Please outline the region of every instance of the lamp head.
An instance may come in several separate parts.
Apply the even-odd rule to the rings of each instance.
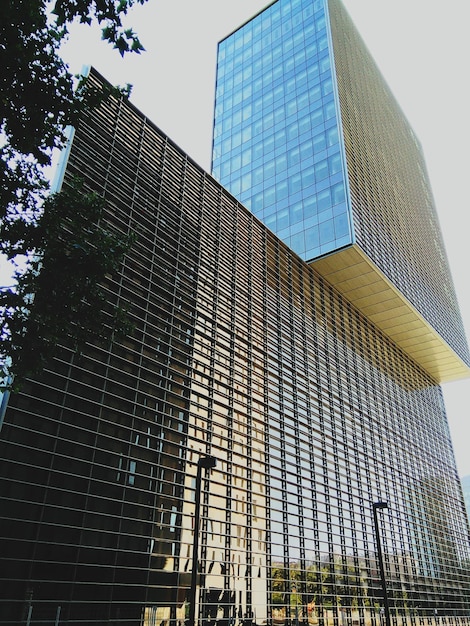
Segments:
[[[381,502],[377,502],[373,503],[373,509],[383,509],[388,508],[388,502],[380,501]]]
[[[200,457],[198,461],[198,465],[202,468],[207,469],[211,469],[215,467],[217,462],[216,458],[212,456],[203,456],[205,457]]]

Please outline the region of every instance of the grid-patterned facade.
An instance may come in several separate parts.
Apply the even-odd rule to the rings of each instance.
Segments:
[[[455,292],[452,283],[444,245],[421,147],[417,139],[359,36],[342,4],[337,0],[329,0],[333,45],[344,141],[347,158],[349,186],[356,242],[380,269],[437,330],[467,364],[470,360]]]
[[[371,503],[386,499],[390,507],[379,517],[392,616],[396,625],[444,620],[450,625],[470,623],[469,530],[440,388],[426,373],[244,207],[193,162],[126,100],[109,99],[97,110],[82,117],[73,141],[64,183],[78,172],[91,190],[105,194],[107,226],[138,235],[119,274],[107,283],[110,301],[129,304],[135,328],[130,336],[109,346],[89,345],[80,358],[65,346],[41,376],[11,398],[0,437],[0,624],[124,624],[129,625],[184,624],[190,596],[197,460],[203,455],[214,455],[218,464],[202,481],[202,517],[196,616],[199,623],[227,625],[307,623],[313,625],[380,624],[381,589]],[[90,78],[98,86],[103,79],[93,71]]]
[[[213,175],[303,259],[315,263],[317,270],[439,382],[469,375],[470,357],[421,148],[414,134],[344,8],[340,0],[278,0],[219,43],[213,141]]]

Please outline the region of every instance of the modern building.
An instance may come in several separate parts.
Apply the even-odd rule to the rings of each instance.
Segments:
[[[380,567],[383,562],[390,617],[395,625],[470,624],[470,553],[469,528],[438,376],[463,375],[467,356],[457,310],[430,293],[427,317],[418,306],[424,298],[408,283],[406,297],[400,294],[403,267],[374,268],[383,243],[363,224],[364,239],[376,249],[375,256],[357,246],[359,216],[348,208],[353,194],[346,173],[351,170],[339,146],[344,189],[343,219],[348,220],[352,241],[339,243],[352,261],[360,256],[419,321],[416,332],[435,332],[451,365],[436,357],[438,371],[413,355],[325,273],[322,256],[319,269],[285,243],[233,195],[196,164],[126,99],[110,96],[98,109],[84,113],[73,135],[64,173],[64,186],[77,174],[108,201],[103,223],[110,229],[137,235],[118,276],[110,276],[107,285],[110,302],[129,305],[135,330],[109,345],[91,344],[79,356],[65,344],[43,373],[10,398],[0,437],[0,624],[38,624],[156,626],[181,625],[195,613],[197,625],[376,626],[382,623],[384,606]],[[431,329],[442,323],[441,315],[448,315],[457,331],[448,341]],[[216,466],[198,475],[198,463],[209,455]],[[388,503],[378,511],[378,533],[374,526],[373,504]],[[93,70],[89,79],[98,89],[105,80]],[[428,191],[423,210],[433,217]],[[196,568],[192,566],[196,538],[199,545]],[[402,252],[413,258],[414,240]],[[322,30],[314,10],[314,30]]]
[[[305,261],[313,262],[316,269],[352,303],[439,382],[468,376],[469,355],[421,148],[414,133],[370,55],[340,0],[278,0],[219,43],[213,149],[213,175]]]

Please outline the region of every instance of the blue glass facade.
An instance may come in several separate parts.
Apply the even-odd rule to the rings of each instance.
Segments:
[[[332,55],[323,0],[279,0],[219,44],[213,148],[213,174],[221,183],[297,253],[306,261],[352,243],[351,219],[338,117],[337,97],[332,74]]]

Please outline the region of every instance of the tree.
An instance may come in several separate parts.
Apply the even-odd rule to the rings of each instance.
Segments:
[[[87,341],[110,339],[114,333],[123,334],[131,328],[124,308],[110,307],[106,297],[105,279],[118,271],[125,253],[131,244],[132,239],[110,231],[100,224],[105,205],[103,198],[93,193],[85,193],[81,180],[76,180],[62,192],[51,195],[45,200],[43,213],[31,229],[25,246],[36,252],[25,271],[18,274],[16,287],[0,292],[0,315],[3,331],[0,337],[0,352],[7,361],[12,363],[8,373],[14,377],[14,389],[18,389],[25,377],[38,373],[55,353],[58,346],[65,343],[80,352]]]
[[[35,248],[40,232],[56,236],[54,229],[44,231],[44,223],[34,232],[42,216],[53,204],[44,204],[49,188],[45,167],[50,165],[54,149],[62,147],[65,141],[64,131],[67,125],[74,125],[80,112],[86,107],[95,106],[97,94],[91,92],[82,80],[75,89],[76,80],[59,54],[60,45],[67,36],[70,23],[76,19],[85,24],[97,23],[101,25],[103,38],[112,44],[122,56],[127,51],[140,52],[143,48],[136,34],[123,26],[123,19],[133,5],[144,4],[147,0],[56,0],[52,10],[47,0],[3,0],[2,5],[2,18],[0,25],[0,253],[11,259],[20,253],[30,259],[24,285],[35,286],[37,281],[32,281],[32,275],[42,271],[43,264],[37,264],[38,257],[55,242],[43,242],[39,248]],[[12,337],[14,304],[10,301],[8,308],[9,329],[2,328],[2,341]],[[23,316],[22,296],[18,293],[18,320]],[[90,208],[85,198],[83,208]],[[35,307],[42,300],[38,296]],[[16,359],[19,354],[13,351]]]
[[[35,219],[40,208],[40,201],[49,187],[42,168],[50,164],[53,149],[64,145],[64,127],[75,123],[80,110],[90,102],[85,88],[74,90],[75,79],[59,54],[60,44],[67,36],[67,27],[75,18],[86,25],[96,21],[102,25],[102,37],[114,45],[122,55],[128,51],[140,52],[143,48],[134,31],[123,27],[122,18],[134,4],[144,4],[145,0],[56,0],[52,15],[47,12],[48,0],[5,0],[2,4],[2,18],[0,25],[0,133],[3,137],[3,144],[0,149],[0,218],[3,224],[2,235],[2,248],[8,254],[22,249],[18,228],[12,230],[7,227],[19,219],[27,223]]]

